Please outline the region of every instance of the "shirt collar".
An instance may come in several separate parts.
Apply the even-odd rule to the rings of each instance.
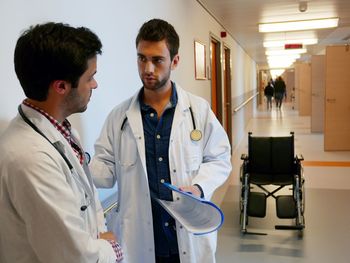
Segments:
[[[48,119],[53,126],[63,135],[65,139],[69,142],[71,141],[71,126],[70,122],[66,119],[61,123],[58,121],[53,117],[43,110],[32,104],[27,100],[25,99],[22,103],[27,106],[35,110],[41,114]]]

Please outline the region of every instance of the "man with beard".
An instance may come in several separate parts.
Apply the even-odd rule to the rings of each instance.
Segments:
[[[205,100],[186,91],[170,79],[171,71],[177,67],[179,62],[179,38],[173,26],[163,20],[153,19],[143,24],[136,39],[138,72],[144,86],[135,95],[113,109],[106,121],[100,136],[95,145],[95,155],[91,164],[95,184],[99,187],[112,187],[117,181],[118,187],[118,206],[114,219],[113,231],[119,237],[124,253],[124,263],[155,262],[170,262],[215,263],[216,232],[200,236],[196,236],[188,232],[165,211],[154,199],[177,200],[179,195],[168,190],[163,183],[170,183],[185,191],[209,200],[216,188],[224,183],[231,171],[230,152],[230,145],[226,134]]]
[[[23,33],[17,41],[14,57],[15,70],[26,97],[18,108],[19,113],[11,122],[0,138],[0,263],[58,263],[63,262],[86,263],[114,263],[122,259],[122,252],[113,234],[106,232],[102,208],[88,168],[84,152],[77,136],[67,119],[71,114],[85,112],[92,93],[98,87],[94,77],[97,70],[97,55],[101,53],[102,44],[97,36],[86,27],[75,28],[65,24],[49,22],[31,27]]]

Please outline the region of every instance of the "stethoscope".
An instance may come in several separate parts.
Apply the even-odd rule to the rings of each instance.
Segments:
[[[193,126],[193,130],[190,132],[190,136],[191,140],[196,141],[197,141],[201,140],[202,136],[202,132],[198,129],[197,130],[195,122],[193,112],[191,107],[189,107],[190,112]]]
[[[18,111],[23,120],[35,131],[48,141],[57,151],[62,157],[66,163],[70,170],[72,174],[74,174],[72,170],[73,170],[73,166],[66,156],[65,155],[62,150],[58,145],[59,144],[52,143],[38,127],[32,122],[30,120],[24,113],[22,109],[21,105],[18,106]],[[85,211],[90,204],[91,204],[91,200],[85,192],[85,198],[87,198],[87,203],[81,206],[80,209],[81,211]],[[89,162],[91,158],[89,154],[87,153],[85,153],[87,163],[88,162]],[[81,184],[80,179],[78,179],[78,182],[84,187],[82,183]]]
[[[198,141],[202,139],[202,132],[198,129],[196,128],[196,124],[194,118],[193,112],[191,107],[189,107],[189,112],[190,110],[191,117],[193,128],[191,132],[190,133],[190,137],[192,141]],[[125,118],[123,120],[121,127],[121,131],[123,132],[124,127],[127,120],[127,119],[126,115]]]

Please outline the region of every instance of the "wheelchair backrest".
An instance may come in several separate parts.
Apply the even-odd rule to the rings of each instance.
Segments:
[[[249,132],[248,141],[248,156],[249,160],[248,165],[248,171],[260,177],[260,180],[266,180],[266,183],[277,183],[281,184],[289,182],[292,179],[295,172],[294,155],[294,134],[282,137],[261,137],[253,136]]]

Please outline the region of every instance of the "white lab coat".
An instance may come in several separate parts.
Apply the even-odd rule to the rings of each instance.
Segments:
[[[85,263],[114,263],[116,258],[114,251],[108,242],[97,238],[99,232],[104,232],[105,228],[102,209],[90,175],[83,169],[68,142],[44,116],[36,111],[26,106],[22,105],[23,110],[28,118],[47,136],[50,141],[59,145],[74,168],[72,173],[58,151],[28,125],[19,115],[12,121],[7,129],[0,138],[0,263],[60,263],[64,262]],[[83,211],[79,208],[83,205],[87,205],[87,209]]]
[[[116,181],[118,185],[118,197],[119,205],[114,218],[113,231],[117,234],[124,251],[124,263],[155,263],[151,202],[147,176],[145,153],[145,143],[139,103],[137,98],[138,94],[113,109],[106,121],[100,136],[95,145],[95,155],[90,166],[96,187],[112,187]],[[169,145],[169,160],[171,183],[177,186],[189,186],[198,183],[202,188],[206,199],[210,199],[215,189],[227,179],[231,170],[230,147],[226,133],[211,110],[209,105],[206,101],[183,90],[177,85],[178,102],[175,111]],[[206,235],[196,236],[188,232],[177,223],[177,233],[181,263],[215,263],[216,240],[217,233],[215,232]],[[190,133],[193,129],[192,121],[189,108],[191,105],[196,126],[203,134],[202,140],[196,142],[190,139]],[[173,193],[174,201],[177,197],[177,193]]]

